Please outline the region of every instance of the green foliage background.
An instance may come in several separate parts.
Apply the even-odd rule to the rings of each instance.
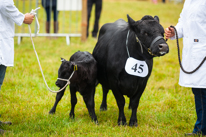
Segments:
[[[134,136],[147,137],[184,136],[184,133],[191,132],[196,119],[195,109],[193,95],[190,88],[186,88],[178,86],[179,66],[177,56],[176,42],[169,40],[168,42],[170,49],[170,53],[162,57],[158,57],[154,58],[154,67],[146,88],[141,98],[137,114],[138,122],[138,127],[120,126],[117,125],[118,113],[118,108],[114,97],[111,90],[108,95],[108,110],[104,112],[100,112],[99,108],[102,100],[102,92],[100,84],[96,87],[95,102],[95,106],[96,114],[99,122],[99,126],[92,122],[85,105],[80,94],[78,92],[78,102],[75,109],[75,119],[69,119],[70,105],[70,96],[68,87],[65,93],[57,108],[56,114],[52,115],[48,113],[54,103],[56,94],[49,92],[46,87],[42,78],[35,54],[33,50],[30,38],[24,38],[20,45],[17,44],[17,38],[15,38],[15,66],[8,68],[2,89],[0,92],[0,107],[1,121],[12,121],[12,126],[1,126],[0,128],[10,131],[3,136],[29,136],[33,137],[42,136],[103,136],[107,137],[114,136],[129,137]],[[147,1],[124,0],[116,1],[103,0],[103,8],[100,21],[100,26],[106,23],[115,21],[120,18],[127,20],[126,15],[128,14],[135,20],[139,20],[145,15],[159,16],[160,22],[164,28],[177,23],[183,4],[166,3],[166,4],[159,3],[155,5]],[[35,37],[34,41],[46,79],[50,88],[58,90],[55,84],[58,69],[61,63],[60,57],[67,59],[75,52],[79,50],[92,52],[97,40],[89,36],[86,42],[82,43],[80,38],[71,38],[71,44],[67,47],[65,38],[51,39],[44,37]],[[126,96],[125,114],[128,124],[132,111],[127,109],[129,101]],[[43,24],[43,17],[44,9],[39,10],[39,21]],[[94,21],[94,10],[93,8],[90,24],[91,27]],[[60,21],[60,30],[63,29]],[[40,31],[44,32],[44,26]],[[23,26],[27,29],[27,24]],[[90,26],[90,32],[93,30]],[[59,17],[61,22],[61,15]],[[182,41],[180,41],[182,46]]]

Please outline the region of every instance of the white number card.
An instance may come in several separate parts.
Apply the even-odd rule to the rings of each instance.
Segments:
[[[125,69],[126,72],[131,75],[142,77],[146,77],[148,74],[148,67],[145,61],[141,61],[133,58],[131,57],[129,57],[126,62]]]

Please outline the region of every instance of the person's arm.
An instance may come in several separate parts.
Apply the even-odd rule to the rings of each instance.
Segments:
[[[4,3],[3,9],[0,9],[3,11],[4,15],[5,15],[14,21],[16,24],[20,26],[21,25],[23,24],[21,23],[30,24],[31,24],[34,18],[34,15],[30,15],[29,13],[25,14],[25,15],[20,12],[15,6],[13,0],[5,0]]]
[[[177,31],[178,37],[178,38],[182,38],[183,36],[183,29],[184,19],[183,18],[184,14],[181,12],[180,17],[178,21],[178,22],[175,27]],[[176,36],[174,36],[169,39],[173,40],[176,39]],[[174,32],[174,29],[173,30]]]
[[[177,31],[178,37],[178,38],[182,38],[183,36],[183,16],[184,16],[182,12],[181,11],[180,17],[176,26],[175,27]],[[170,39],[169,38],[172,40],[176,39],[176,37],[174,29],[171,27],[169,27],[165,29],[165,35],[166,39]]]

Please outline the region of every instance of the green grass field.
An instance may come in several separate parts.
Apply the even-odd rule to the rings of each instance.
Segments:
[[[169,40],[168,42],[170,49],[170,53],[162,57],[158,57],[154,58],[154,67],[146,88],[141,98],[137,114],[138,122],[138,127],[120,126],[117,125],[118,113],[118,108],[114,97],[111,90],[108,95],[108,110],[104,112],[100,112],[99,108],[102,100],[102,92],[100,84],[96,87],[95,102],[95,106],[96,114],[99,122],[99,126],[92,122],[82,98],[78,92],[78,102],[75,109],[75,119],[69,119],[70,105],[70,94],[67,88],[64,96],[58,105],[56,114],[52,115],[48,113],[54,103],[56,94],[49,92],[44,83],[33,48],[31,43],[30,38],[23,38],[21,45],[17,45],[17,38],[15,38],[15,66],[8,68],[2,89],[0,92],[0,115],[1,113],[0,121],[11,121],[13,125],[0,127],[1,128],[10,131],[3,136],[29,136],[33,137],[58,136],[85,136],[124,137],[169,137],[184,136],[184,133],[192,132],[194,124],[196,120],[194,101],[193,95],[190,88],[186,88],[178,86],[179,68],[177,55],[176,42]],[[134,20],[140,20],[143,15],[158,15],[164,28],[177,23],[183,4],[166,3],[166,4],[159,3],[155,5],[149,2],[132,0],[132,1],[123,0],[119,1],[115,1],[103,0],[103,8],[100,21],[100,26],[106,23],[115,21],[120,18],[127,19],[125,15],[129,14]],[[91,37],[83,44],[80,38],[71,38],[71,44],[67,47],[65,38],[51,39],[44,37],[35,37],[34,41],[48,85],[54,90],[59,90],[55,85],[58,69],[61,63],[60,57],[67,59],[75,52],[79,50],[92,52],[97,40]],[[125,96],[126,99],[125,112],[128,124],[131,114],[131,110],[128,110],[129,99]],[[94,17],[94,13],[92,16],[90,26],[93,25]],[[41,9],[40,13],[45,12]],[[91,26],[89,31],[93,30]],[[60,30],[62,29],[60,25]]]

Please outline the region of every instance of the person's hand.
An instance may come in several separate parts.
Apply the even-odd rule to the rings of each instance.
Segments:
[[[169,27],[165,29],[165,35],[166,39],[170,39],[169,38],[174,36],[175,34],[174,29],[171,27]]]
[[[34,15],[29,14],[31,13],[26,13],[25,16],[23,23],[27,24],[31,24],[34,19]]]

